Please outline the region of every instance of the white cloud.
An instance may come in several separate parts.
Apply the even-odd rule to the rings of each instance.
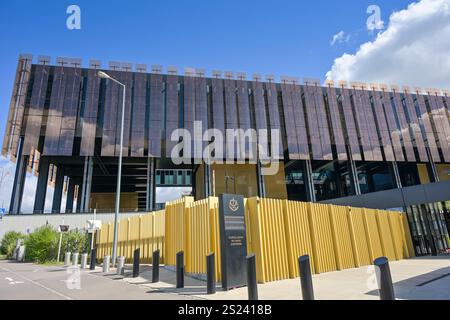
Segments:
[[[375,40],[363,44],[355,54],[345,54],[335,60],[331,70],[326,74],[327,79],[392,84],[444,88],[450,88],[450,0],[421,0],[421,1],[410,4],[407,9],[395,12],[390,16],[389,24],[386,30],[379,33]]]
[[[347,34],[343,31],[341,31],[339,32],[333,36],[332,41],[331,39],[330,45],[333,46],[338,43],[342,43],[347,42],[345,43],[349,42],[350,38],[350,35]]]

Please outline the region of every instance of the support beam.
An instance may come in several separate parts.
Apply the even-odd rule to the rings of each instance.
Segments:
[[[210,165],[204,162],[203,164],[204,172],[204,194],[205,198],[208,198],[211,194],[211,172]]]
[[[74,198],[75,188],[75,181],[71,178],[69,176],[68,187],[66,204],[66,208],[65,212],[68,213],[72,213],[73,211]]]
[[[57,167],[56,177],[55,186],[53,198],[52,209],[52,213],[60,213],[61,211],[61,202],[63,193],[64,179],[64,170],[62,166],[58,166],[60,167]]]
[[[34,208],[34,213],[44,213],[47,188],[48,184],[49,164],[49,160],[45,157],[41,157],[39,161],[39,172],[36,190]]]
[[[261,162],[259,161],[258,160],[256,167],[256,172],[258,191],[258,197],[264,198],[266,195],[264,179],[264,177],[262,174],[261,166]]]
[[[156,190],[155,185],[156,187],[155,178],[155,172],[156,168],[155,164],[156,160],[155,158],[151,158],[149,157],[147,161],[147,181],[146,202],[146,210],[149,211],[153,211],[155,207],[155,200]]]
[[[90,202],[90,196],[92,183],[93,167],[93,158],[91,157],[86,157],[85,160],[83,174],[83,178],[82,182],[81,193],[80,210],[83,212],[87,212],[91,209],[89,208]]]
[[[390,162],[390,166],[392,171],[393,179],[395,188],[402,188],[402,184],[400,176],[398,167],[397,162]]]
[[[20,214],[23,195],[24,186],[26,177],[26,172],[28,160],[28,156],[22,156],[23,138],[21,138],[19,142],[19,147],[15,174],[13,188],[11,196],[11,200],[9,210],[9,214]]]
[[[312,202],[316,202],[315,190],[314,185],[312,168],[311,161],[309,160],[305,160],[304,163],[305,187],[306,186],[307,197],[308,201]]]
[[[351,160],[348,161],[348,165],[350,176],[350,181],[355,195],[361,195],[361,191],[359,183],[358,174],[358,173],[355,161]]]
[[[81,192],[82,188],[80,181],[77,185],[78,185],[77,200],[76,208],[76,212],[79,213],[81,212],[81,196],[82,190]]]
[[[433,182],[440,182],[440,180],[436,165],[432,160],[430,160],[427,165],[428,172],[430,177],[430,181]]]

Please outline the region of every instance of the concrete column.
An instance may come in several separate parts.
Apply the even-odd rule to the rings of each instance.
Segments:
[[[93,170],[93,161],[92,157],[85,157],[85,161],[84,166],[82,183],[81,190],[80,206],[80,210],[83,212],[88,212],[90,208],[89,207],[92,178]]]
[[[149,211],[153,211],[155,207],[155,189],[156,191],[155,185],[156,187],[155,180],[155,162],[156,162],[155,158],[153,158],[149,157],[147,163],[147,181],[146,202],[146,210]]]
[[[69,177],[68,188],[67,195],[66,208],[65,212],[67,213],[71,213],[73,212],[74,196],[75,188],[75,184],[73,179]]]
[[[23,196],[23,192],[26,175],[26,168],[28,161],[28,156],[22,156],[23,142],[23,138],[20,138],[18,147],[17,160],[14,180],[10,203],[9,212],[11,214],[19,214],[21,209],[21,205]]]
[[[197,188],[196,183],[196,166],[194,163],[192,166],[192,194],[195,199],[196,199],[196,186]]]
[[[312,173],[312,168],[311,161],[309,160],[305,160],[304,163],[304,169],[305,183],[308,201],[312,202],[316,202],[316,200],[314,184]]]
[[[81,183],[78,183],[78,188],[77,199],[76,212],[79,213],[81,212],[81,198],[82,188]]]
[[[402,185],[400,176],[398,167],[397,162],[390,162],[390,166],[392,173],[394,184],[395,188],[402,188]]]
[[[333,160],[334,178],[336,185],[337,190],[339,197],[341,197],[345,196],[345,195],[342,189],[341,181],[341,177],[339,169],[339,161],[337,160]]]
[[[348,160],[348,165],[350,176],[351,183],[354,191],[355,193],[355,195],[361,195],[361,191],[359,183],[358,174],[358,173],[355,161],[351,160]]]
[[[258,191],[258,197],[264,198],[266,195],[264,179],[264,177],[261,172],[261,163],[262,162],[258,161],[256,167],[256,172]]]
[[[203,163],[204,173],[204,192],[205,198],[208,198],[211,194],[211,174],[210,165],[206,163]]]
[[[34,208],[34,213],[43,213],[45,208],[45,202],[48,182],[49,166],[49,160],[45,157],[41,157],[39,161],[39,172],[36,190]]]
[[[86,186],[85,194],[84,209],[85,212],[90,212],[90,201],[92,184],[93,168],[94,163],[93,162],[93,157],[89,157],[88,164],[88,172]]]
[[[58,166],[60,167],[57,167],[56,177],[55,186],[53,198],[52,209],[52,213],[61,213],[61,203],[63,191],[64,181],[64,170],[62,166]]]
[[[22,156],[21,148],[20,146],[19,155],[17,161],[15,174],[13,188],[12,192],[9,212],[12,214],[20,214],[22,202],[23,194],[24,187],[26,178],[26,172],[29,156]]]
[[[428,173],[430,178],[430,181],[433,182],[438,182],[440,181],[436,165],[433,160],[432,156],[428,148],[426,149],[427,153],[429,162],[427,164]]]

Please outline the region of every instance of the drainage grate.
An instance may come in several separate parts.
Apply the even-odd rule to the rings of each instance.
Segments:
[[[450,276],[450,273],[446,273],[448,274],[445,274],[436,278],[430,280],[417,285],[419,287],[424,286],[431,283],[444,278],[448,276]]]

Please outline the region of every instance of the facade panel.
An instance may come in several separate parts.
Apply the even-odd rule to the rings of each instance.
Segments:
[[[331,160],[333,159],[330,134],[328,123],[327,115],[325,107],[324,98],[322,88],[317,84],[313,86],[307,85],[303,86],[304,92],[309,91],[311,95],[305,95],[306,106],[308,103],[306,100],[308,96],[311,98],[312,109],[307,109],[307,111],[315,111],[317,118],[318,128],[318,132],[321,146],[322,150],[322,160]]]
[[[164,87],[162,75],[158,74],[150,74],[150,99],[149,120],[148,145],[148,149],[149,157],[161,157],[161,145],[163,130],[164,108]]]
[[[420,94],[416,94],[416,102],[417,108],[419,112],[419,118],[421,121],[423,134],[426,138],[426,142],[430,151],[431,157],[433,161],[439,163],[441,161],[436,141],[437,141],[437,138],[432,127],[430,114],[428,113],[425,102],[425,97]]]
[[[236,80],[237,104],[238,119],[239,123],[239,128],[245,131],[251,129],[250,107],[249,102],[249,94],[248,90],[247,81],[241,80]],[[245,139],[245,136],[242,135],[242,131],[240,131],[239,136],[239,150],[240,158],[243,159],[249,158],[249,152],[252,152],[254,157],[254,151],[251,151],[255,146],[250,145],[248,139]]]
[[[394,90],[393,95],[393,101],[395,106],[395,110],[398,118],[403,143],[406,153],[406,158],[408,162],[415,162],[416,160],[413,148],[412,141],[410,134],[409,127],[405,114],[403,106],[400,95],[397,91]]]
[[[166,156],[170,158],[173,147],[179,142],[177,141],[171,141],[171,136],[174,131],[180,127],[179,120],[179,99],[178,80],[178,76],[174,75],[167,75],[166,84],[166,122],[165,126],[166,134]]]
[[[279,109],[278,102],[278,95],[277,91],[276,84],[272,82],[265,82],[265,89],[267,102],[268,114],[269,115],[268,124],[270,131],[270,137],[271,141],[276,141],[280,142],[277,145],[273,144],[271,148],[272,148],[271,153],[272,158],[280,159],[284,159],[284,151],[281,134],[281,126]],[[278,133],[278,137],[273,136]]]
[[[298,146],[299,154],[299,159],[304,160],[310,159],[307,128],[305,117],[305,110],[302,98],[301,86],[293,84],[292,87],[292,93],[291,91],[292,98],[292,102],[295,124],[295,133],[297,137]]]
[[[290,159],[300,159],[300,155],[298,145],[298,138],[296,133],[296,129],[294,113],[292,97],[293,85],[286,83],[281,83],[282,100],[285,126],[286,134],[286,138],[288,155]]]
[[[383,109],[382,100],[382,95],[377,91],[373,91],[372,94],[374,109],[375,117],[377,121],[379,133],[381,137],[382,146],[384,151],[385,159],[387,161],[395,161],[395,158],[391,140],[390,132],[386,121],[385,114]]]
[[[403,153],[401,141],[401,135],[400,130],[397,126],[397,124],[391,99],[388,92],[381,92],[382,98],[384,111],[386,115],[387,124],[389,129],[395,157],[396,161],[400,162],[404,162],[405,158]]]
[[[340,97],[344,118],[345,129],[347,133],[348,142],[352,160],[357,161],[361,161],[362,159],[358,136],[354,114],[352,108],[350,94],[350,90],[343,88],[341,88]]]
[[[43,155],[58,155],[58,148],[61,130],[62,117],[62,113],[65,99],[65,93],[67,78],[64,71],[64,67],[55,67],[53,75],[52,91],[48,113],[48,117],[45,136]]]
[[[58,154],[68,156],[72,155],[75,132],[78,113],[78,108],[80,104],[81,86],[82,83],[81,70],[77,68],[67,68],[64,70],[66,73],[67,81],[65,91],[65,98],[62,113],[61,132],[61,136],[59,140],[58,149]]]
[[[329,86],[326,90],[327,95],[328,107],[330,115],[333,135],[336,148],[337,156],[338,160],[347,160],[347,154],[345,144],[344,134],[342,128],[341,120],[341,116],[338,105],[337,100],[337,96],[336,91],[334,87]]]
[[[439,138],[439,143],[445,162],[450,162],[450,127],[444,104],[441,98],[440,100],[437,95],[429,91],[428,99],[428,103],[430,107],[431,111],[431,115]]]
[[[202,128],[202,133],[209,128],[208,96],[206,80],[203,76],[195,77],[195,97],[196,101],[195,108],[195,118],[194,118],[196,122],[201,122]],[[206,142],[203,142],[201,136],[197,136],[199,137],[195,137],[197,150],[196,155],[200,155],[206,146]]]
[[[8,119],[5,127],[5,131],[2,149],[2,155],[5,156],[9,153],[15,158],[17,155],[20,135],[22,130],[25,107],[26,96],[29,84],[31,72],[32,57],[28,55],[20,55],[16,73],[8,115]]]
[[[25,113],[28,117],[25,132],[23,155],[30,155],[32,149],[36,149],[38,146],[42,122],[47,89],[49,74],[50,70],[50,66],[46,65],[35,65],[34,78],[31,99],[29,108]]]
[[[380,146],[380,142],[377,130],[371,101],[369,96],[370,92],[364,89],[363,88],[362,93],[363,108],[365,111],[365,116],[369,135],[370,143],[372,148],[373,160],[376,161],[383,161],[383,159]]]
[[[425,162],[429,162],[429,160],[426,149],[423,136],[420,128],[420,124],[415,108],[414,101],[412,96],[406,92],[404,96],[405,96],[404,103],[405,101],[406,111],[408,115],[410,131],[413,133],[415,143],[419,156],[420,161]]]
[[[87,83],[85,103],[84,113],[82,121],[81,143],[80,148],[80,156],[93,156],[94,154],[95,142],[97,123],[100,95],[100,84],[101,82],[96,70],[90,69],[87,73]]]
[[[363,152],[365,161],[374,161],[374,157],[369,133],[369,129],[366,118],[365,114],[366,112],[364,104],[364,94],[362,90],[354,89],[352,91],[353,106],[354,104],[355,119],[357,124],[357,128],[359,132],[360,144],[362,147]]]
[[[146,112],[147,90],[147,75],[144,73],[134,73],[133,96],[133,106],[132,113],[131,130],[131,134],[130,155],[133,157],[144,157],[145,139],[145,126]]]
[[[238,112],[236,102],[236,81],[232,79],[224,79],[225,103],[225,121],[226,129],[238,129]],[[226,144],[225,153],[226,159],[231,159],[235,157],[237,153],[237,139],[230,140],[227,136],[226,140]]]
[[[224,93],[224,88],[223,79],[216,78],[211,79],[212,101],[212,123],[213,127],[221,132],[224,139],[223,140],[222,150],[225,150],[225,116]]]
[[[122,87],[118,84],[112,81],[106,81],[105,106],[102,133],[102,145],[101,156],[114,156],[116,148],[116,137],[117,121],[119,117],[119,110],[122,106],[120,105],[121,99],[119,96],[122,96]],[[119,80],[120,73],[116,71],[109,71],[108,74],[112,77]]]

